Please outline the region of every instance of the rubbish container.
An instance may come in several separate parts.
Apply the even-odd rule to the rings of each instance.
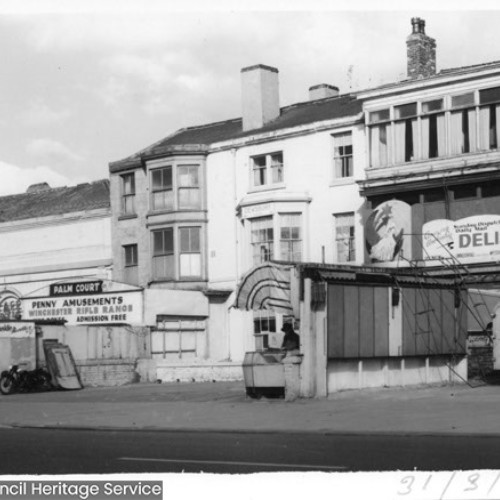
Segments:
[[[247,395],[253,398],[259,398],[263,396],[269,396],[280,397],[284,396],[285,386],[284,366],[281,361],[285,355],[280,352],[247,352],[244,357],[243,366],[244,381]]]

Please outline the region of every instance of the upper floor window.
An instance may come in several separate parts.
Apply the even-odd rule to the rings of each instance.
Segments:
[[[175,279],[174,245],[174,231],[172,227],[161,229],[162,230],[153,231],[153,277],[156,279]]]
[[[273,259],[274,251],[274,236],[273,217],[262,217],[251,220],[251,240],[253,259],[253,264],[258,265]]]
[[[370,154],[370,166],[377,167],[428,159],[459,155],[474,152],[496,150],[500,145],[500,128],[497,124],[500,118],[500,87],[486,89],[404,104],[371,112],[368,115]]]
[[[123,245],[124,265],[124,282],[131,284],[137,284],[138,280],[138,248],[136,244]]]
[[[200,205],[199,167],[195,165],[191,165],[187,166],[177,166],[178,180],[178,203],[179,209],[195,209],[200,208]]]
[[[180,243],[180,255],[179,259],[180,277],[201,277],[201,259],[200,236],[200,227],[179,227]]]
[[[301,260],[302,255],[301,218],[301,214],[280,214],[280,256],[281,260],[297,262]]]
[[[302,213],[280,213],[273,215],[249,219],[250,229],[250,236],[252,260],[253,265],[257,266],[271,260],[301,261],[303,257],[302,238]]]
[[[174,210],[197,209],[201,208],[201,200],[200,177],[199,165],[171,165],[160,168],[151,169],[151,204],[153,210]]]
[[[135,185],[135,177],[134,173],[129,173],[121,176],[122,188],[122,214],[135,214],[135,196],[136,192]]]
[[[251,158],[252,170],[252,186],[257,187],[282,183],[284,179],[283,155],[282,152],[278,152],[269,154],[256,156]]]
[[[351,177],[353,174],[353,157],[352,136],[352,132],[333,135],[334,145],[334,178],[340,178]]]
[[[152,235],[153,241],[153,279],[160,279],[173,280],[187,278],[201,278],[202,274],[201,227],[197,226],[176,227],[170,227],[153,231]]]
[[[355,236],[354,213],[349,213],[334,215],[335,229],[336,257],[336,261],[340,263],[345,262],[351,262],[356,260],[355,251]]]
[[[173,194],[172,171],[172,166],[167,166],[162,168],[154,169],[151,174],[152,178],[152,210],[162,209],[173,210],[174,206]]]

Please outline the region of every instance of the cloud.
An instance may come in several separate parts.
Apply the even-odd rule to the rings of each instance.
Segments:
[[[82,162],[83,157],[73,152],[63,144],[53,139],[42,138],[38,139],[35,139],[30,142],[27,147],[27,152],[34,158],[39,161],[48,162],[48,161],[55,162],[63,162],[67,161],[72,162]]]
[[[66,120],[70,115],[69,110],[57,110],[52,108],[41,100],[37,99],[29,104],[29,107],[24,116],[25,122],[30,125],[39,126],[57,124]]]
[[[52,187],[57,187],[75,184],[77,182],[84,182],[84,180],[75,181],[75,179],[71,180],[63,175],[58,173],[49,167],[45,166],[40,166],[29,168],[24,168],[0,161],[0,169],[2,172],[2,181],[0,184],[0,196],[12,194],[24,193],[30,185],[42,182],[46,182]]]

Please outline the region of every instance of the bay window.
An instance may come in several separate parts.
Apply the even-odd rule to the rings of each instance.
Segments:
[[[253,259],[253,264],[257,266],[258,265],[273,259],[274,253],[273,249],[274,243],[274,238],[273,217],[263,217],[251,220],[251,240]]]
[[[168,211],[181,210],[196,210],[201,208],[200,165],[190,165],[174,164],[159,168],[153,168],[151,171],[151,206],[152,210],[164,210]]]
[[[200,208],[200,197],[199,174],[199,167],[195,165],[190,165],[184,166],[177,166],[178,176],[178,201],[179,209],[196,209]]]
[[[173,194],[172,171],[172,166],[167,166],[165,167],[152,170],[152,206],[153,210],[164,209],[169,210],[173,210],[174,206]]]
[[[301,214],[280,214],[280,256],[281,260],[297,262],[301,260],[302,252],[301,225]]]
[[[187,226],[181,227],[173,226],[157,230],[152,231],[153,258],[153,279],[160,280],[180,280],[187,279],[189,280],[202,278],[202,259],[201,226]]]
[[[153,277],[156,279],[174,279],[175,277],[174,242],[174,232],[172,227],[154,231],[153,232]]]
[[[179,227],[180,243],[180,277],[201,277],[201,261],[200,238],[200,227]]]

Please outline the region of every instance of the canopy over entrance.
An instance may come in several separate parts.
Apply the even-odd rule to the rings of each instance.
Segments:
[[[293,266],[268,263],[254,268],[245,275],[238,286],[235,302],[232,307],[245,310],[260,310],[264,309],[273,310],[278,313],[285,314],[292,314],[293,310],[291,302],[291,270]]]

